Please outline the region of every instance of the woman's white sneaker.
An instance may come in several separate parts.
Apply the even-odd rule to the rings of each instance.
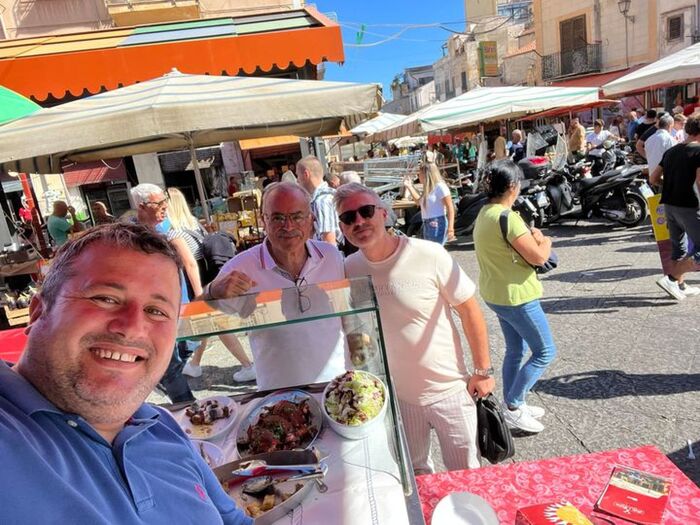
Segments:
[[[544,428],[543,424],[536,420],[528,411],[521,407],[514,410],[508,409],[504,410],[504,418],[509,427],[518,429],[532,433],[538,433],[545,429]]]
[[[199,378],[202,374],[202,368],[198,365],[194,365],[188,362],[184,366],[182,372],[183,374],[194,378]]]
[[[523,403],[519,408],[525,409],[533,418],[539,419],[543,417],[545,413],[545,409],[537,406],[533,406]]]
[[[256,374],[254,364],[252,364],[248,367],[243,367],[239,370],[233,374],[233,379],[238,382],[248,382],[256,380]]]

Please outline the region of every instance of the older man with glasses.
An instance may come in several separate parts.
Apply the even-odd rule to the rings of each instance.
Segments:
[[[268,185],[263,195],[262,212],[267,235],[264,242],[239,254],[225,264],[217,278],[204,289],[204,300],[215,300],[274,289],[283,289],[281,305],[283,313],[287,319],[326,313],[328,309],[328,298],[316,284],[345,278],[342,255],[333,244],[311,239],[314,218],[310,210],[310,195],[302,186],[287,182],[279,182]],[[349,364],[341,322],[338,317],[253,331],[248,335],[255,363],[258,389],[263,390],[327,381],[346,370]]]

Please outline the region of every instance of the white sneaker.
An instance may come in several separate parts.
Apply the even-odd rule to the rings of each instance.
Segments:
[[[238,382],[248,382],[256,380],[256,374],[254,364],[247,367],[243,367],[238,371],[233,374],[233,379]]]
[[[202,368],[198,365],[194,365],[189,362],[187,362],[184,366],[182,371],[183,375],[186,375],[195,378],[199,378],[202,374]]]
[[[519,408],[526,410],[533,418],[539,419],[543,417],[545,413],[545,409],[537,406],[533,406],[523,403]]]
[[[685,295],[681,289],[676,281],[671,281],[668,276],[665,276],[660,279],[656,281],[656,284],[665,291],[672,297],[680,301],[681,300],[685,299]]]
[[[684,287],[679,286],[683,294],[687,297],[691,297],[700,295],[700,288],[688,285],[684,285]]]
[[[527,411],[521,407],[514,410],[506,409],[504,412],[504,418],[509,427],[518,429],[532,433],[538,433],[545,429],[544,428],[543,424],[538,421]]]

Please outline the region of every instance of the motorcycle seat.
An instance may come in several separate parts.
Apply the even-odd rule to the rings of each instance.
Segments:
[[[487,194],[483,193],[479,193],[475,194],[468,194],[461,197],[460,202],[460,207],[464,206],[464,207],[468,206],[477,201],[485,198]]]

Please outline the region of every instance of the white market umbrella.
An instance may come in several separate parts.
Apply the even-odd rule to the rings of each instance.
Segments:
[[[598,101],[598,88],[544,87],[510,86],[508,87],[488,87],[476,88],[450,100],[420,110],[392,127],[383,130],[375,135],[383,140],[401,137],[408,134],[415,135],[424,134],[434,131],[462,128],[495,121],[518,118],[528,114],[548,110],[553,108],[568,107],[591,103]]]
[[[700,79],[700,43],[690,46],[680,51],[656,61],[604,85],[602,87],[605,96],[619,95],[644,91],[651,89],[678,84],[687,84]]]
[[[380,87],[375,84],[365,84],[251,77],[226,77],[184,74],[174,71],[165,76],[42,110],[0,127],[0,160],[5,171],[56,172],[62,159],[85,161],[145,153],[189,149],[191,153],[199,192],[204,211],[208,217],[205,196],[195,152],[195,147],[216,145],[224,141],[282,135],[320,136],[337,133],[343,123],[350,127],[375,114],[381,106]]]
[[[375,132],[366,136],[364,140],[365,143],[387,141],[408,136],[416,136],[424,134],[420,125],[420,117],[436,106],[440,105],[438,103],[425,107],[407,116],[402,116],[402,118],[396,122],[376,130]]]

